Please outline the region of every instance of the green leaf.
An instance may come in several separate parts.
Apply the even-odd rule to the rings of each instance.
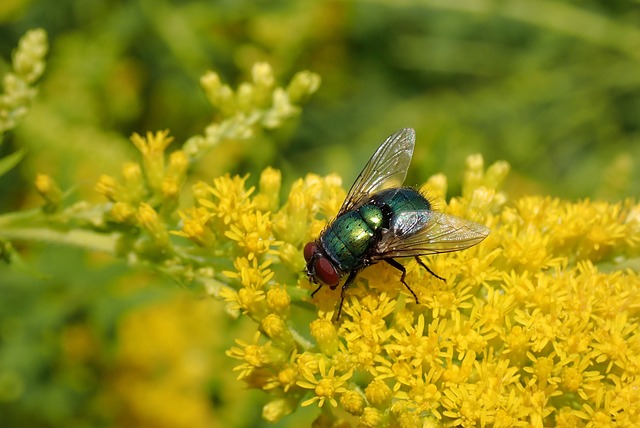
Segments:
[[[0,160],[0,177],[1,177],[13,168],[22,160],[26,153],[26,149],[21,149],[1,159]]]

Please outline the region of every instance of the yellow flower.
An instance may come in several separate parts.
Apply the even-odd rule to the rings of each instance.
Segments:
[[[96,192],[100,193],[108,199],[112,201],[116,201],[116,196],[118,192],[118,185],[115,179],[108,175],[103,174],[99,178],[96,184],[95,188]]]
[[[155,134],[148,132],[145,138],[136,133],[132,134],[131,140],[138,150],[146,157],[153,156],[164,153],[166,148],[173,140],[173,138],[168,136],[168,129],[163,131],[159,131]]]
[[[254,213],[247,213],[241,215],[237,222],[230,224],[230,230],[225,233],[225,236],[236,242],[239,247],[246,253],[248,260],[252,260],[255,257],[268,252],[274,255],[275,251],[272,247],[280,245],[281,243],[272,239],[271,228],[271,224],[268,213],[266,214],[257,211]]]
[[[210,227],[216,238],[211,248],[227,257],[221,271],[230,285],[219,292],[236,314],[247,315],[255,322],[256,337],[253,343],[239,342],[228,354],[242,361],[236,369],[247,384],[271,394],[274,400],[264,409],[270,421],[314,403],[325,409],[317,423],[337,423],[343,411],[357,417],[360,426],[567,426],[603,422],[637,424],[640,414],[640,341],[637,334],[640,310],[640,277],[636,271],[615,267],[640,257],[640,208],[634,203],[571,202],[545,197],[524,197],[511,202],[498,187],[510,167],[502,162],[485,169],[481,157],[470,158],[461,197],[445,202],[446,180],[442,175],[431,180],[423,187],[435,197],[440,210],[489,224],[492,234],[479,245],[465,251],[424,257],[426,263],[447,282],[435,278],[413,260],[405,261],[407,283],[418,296],[419,305],[401,281],[398,271],[382,263],[364,269],[346,292],[340,323],[331,321],[342,290],[324,287],[311,299],[311,286],[303,274],[302,245],[315,239],[339,208],[345,193],[338,178],[310,175],[295,182],[280,208],[276,196],[282,178],[271,169],[262,174],[259,194],[246,184],[248,177],[221,176],[210,186],[196,186],[199,211],[184,211],[183,219],[201,217],[202,228]],[[265,334],[271,341],[259,343],[260,334]],[[310,397],[300,398],[302,390],[310,390]]]
[[[242,286],[246,288],[257,289],[263,288],[274,276],[274,272],[268,267],[272,264],[272,260],[266,260],[259,264],[257,258],[250,259],[243,257],[237,257],[234,262],[234,271],[224,271],[223,274],[230,278],[239,279]]]
[[[264,317],[261,322],[262,329],[266,334],[271,339],[283,349],[290,349],[293,344],[293,339],[290,331],[282,318],[278,315],[273,313]]]
[[[316,341],[321,351],[326,355],[331,356],[338,350],[339,342],[336,328],[330,320],[326,318],[319,318],[310,324],[310,332],[312,336]]]
[[[369,403],[374,406],[379,408],[383,408],[388,405],[392,397],[392,391],[386,383],[383,380],[377,379],[370,383],[365,389],[365,395]]]
[[[291,298],[284,288],[280,286],[274,286],[268,290],[266,298],[269,309],[275,313],[283,316],[287,316],[290,306]]]
[[[442,394],[439,389],[438,384],[439,377],[442,373],[442,369],[434,367],[430,369],[429,373],[424,373],[421,377],[416,377],[412,380],[409,391],[399,391],[396,395],[397,398],[405,401],[408,407],[412,408],[417,414],[432,414],[437,420],[442,420],[442,415],[439,410]]]
[[[62,191],[54,180],[50,176],[43,174],[39,174],[36,176],[35,185],[38,193],[42,196],[46,203],[45,209],[48,211],[52,211],[57,208],[62,200]]]
[[[340,405],[348,412],[354,415],[361,415],[364,410],[364,406],[365,402],[361,392],[353,390],[346,390],[341,396],[340,401]]]
[[[362,416],[360,418],[360,424],[365,427],[377,427],[381,425],[383,420],[383,416],[381,412],[377,409],[372,407],[366,407],[363,412]]]
[[[215,237],[212,231],[208,225],[208,223],[212,216],[212,214],[202,207],[191,207],[179,212],[178,213],[183,223],[181,231],[171,231],[170,233],[190,239],[198,245],[204,247],[209,247],[213,245],[215,241]]]
[[[115,202],[111,208],[109,213],[111,218],[114,222],[132,225],[136,223],[136,211],[134,207],[129,204],[125,202]]]
[[[271,168],[267,168],[260,174],[259,189],[258,194],[254,197],[254,201],[258,210],[267,211],[277,211],[279,207],[280,192],[282,177],[281,171]]]
[[[161,219],[156,211],[148,203],[141,203],[138,209],[137,217],[140,224],[150,235],[154,244],[158,251],[164,253],[168,251],[170,247],[169,234],[166,229],[166,225]]]
[[[264,387],[265,390],[271,390],[279,387],[285,393],[296,386],[296,384],[299,379],[299,369],[295,362],[297,361],[298,355],[296,351],[293,351],[288,362],[281,367],[277,374],[270,377]]]
[[[295,404],[290,401],[293,401],[281,398],[272,401],[266,404],[263,408],[262,417],[268,422],[274,423],[278,421],[284,417],[292,412],[295,408]]]
[[[444,355],[441,350],[447,343],[450,339],[445,335],[447,327],[447,325],[436,318],[428,327],[428,335],[424,337],[425,321],[425,316],[419,314],[417,324],[404,326],[400,329],[396,329],[392,332],[393,340],[390,344],[385,345],[386,353],[399,361],[409,361],[412,366],[421,367],[439,367],[443,364],[442,356]]]
[[[124,182],[118,196],[120,201],[127,201],[133,203],[135,203],[143,200],[146,190],[140,165],[134,162],[125,162],[122,167],[122,175]]]
[[[251,343],[246,342],[238,339],[236,342],[240,347],[234,347],[227,351],[227,355],[232,358],[243,360],[245,362],[233,369],[239,372],[238,379],[242,379],[254,374],[255,371],[273,361],[274,355],[272,348],[271,342],[267,342],[263,345],[259,344],[261,333],[256,332]]]
[[[315,375],[309,372],[303,371],[304,380],[297,381],[297,385],[306,389],[312,389],[315,395],[311,398],[302,402],[300,406],[307,406],[317,402],[319,407],[322,407],[327,400],[335,408],[338,404],[335,398],[347,390],[345,386],[346,382],[351,378],[352,374],[351,372],[346,373],[341,376],[335,376],[336,369],[332,365],[327,372],[326,367],[326,362],[323,358],[318,361],[318,367],[320,379],[316,379]]]
[[[226,175],[213,180],[213,186],[206,186],[207,191],[214,196],[216,200],[212,201],[202,198],[198,200],[199,204],[208,209],[216,217],[221,219],[224,225],[228,225],[232,222],[237,222],[242,214],[248,213],[254,208],[254,204],[250,199],[251,194],[254,192],[254,188],[245,189],[245,182],[249,176],[239,177]]]
[[[344,309],[345,314],[351,318],[351,320],[345,320],[342,326],[347,340],[352,341],[360,338],[377,343],[382,343],[388,338],[390,334],[385,323],[384,318],[392,312],[397,302],[391,300],[384,292],[379,296],[366,295],[361,299],[352,299],[351,304]]]
[[[149,131],[145,138],[136,133],[131,136],[131,140],[136,147],[141,152],[142,157],[144,172],[148,183],[151,189],[155,190],[159,190],[163,179],[165,175],[165,150],[173,140],[173,137],[170,137],[168,130],[159,131],[154,134]]]

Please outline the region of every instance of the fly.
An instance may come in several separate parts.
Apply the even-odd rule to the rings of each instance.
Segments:
[[[366,165],[352,186],[336,217],[325,228],[316,240],[305,245],[303,253],[306,261],[306,273],[311,282],[318,284],[311,297],[325,284],[334,290],[346,278],[342,286],[336,321],[340,318],[346,291],[361,270],[380,261],[386,262],[401,272],[400,280],[411,293],[418,305],[418,297],[405,281],[406,269],[396,258],[412,257],[431,274],[440,280],[444,280],[425,265],[420,256],[463,250],[479,243],[489,234],[489,229],[485,226],[469,220],[435,211],[427,198],[414,188],[402,187],[413,154],[416,132],[408,127],[393,134],[383,142]]]

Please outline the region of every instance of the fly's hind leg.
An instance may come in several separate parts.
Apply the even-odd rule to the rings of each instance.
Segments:
[[[405,267],[394,259],[388,258],[390,259],[384,259],[384,261],[391,265],[393,267],[401,271],[401,281],[414,297],[416,304],[420,304],[417,296],[415,293],[409,286],[405,281],[406,271]]]
[[[431,270],[418,256],[415,256],[416,261],[432,275],[442,281],[446,282],[446,279],[438,275]]]

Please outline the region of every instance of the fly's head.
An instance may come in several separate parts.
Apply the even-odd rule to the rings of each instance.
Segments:
[[[340,276],[336,268],[317,242],[310,242],[305,245],[303,252],[306,263],[306,267],[305,269],[310,282],[323,284],[328,286],[332,289],[335,289],[338,285],[340,281]]]

